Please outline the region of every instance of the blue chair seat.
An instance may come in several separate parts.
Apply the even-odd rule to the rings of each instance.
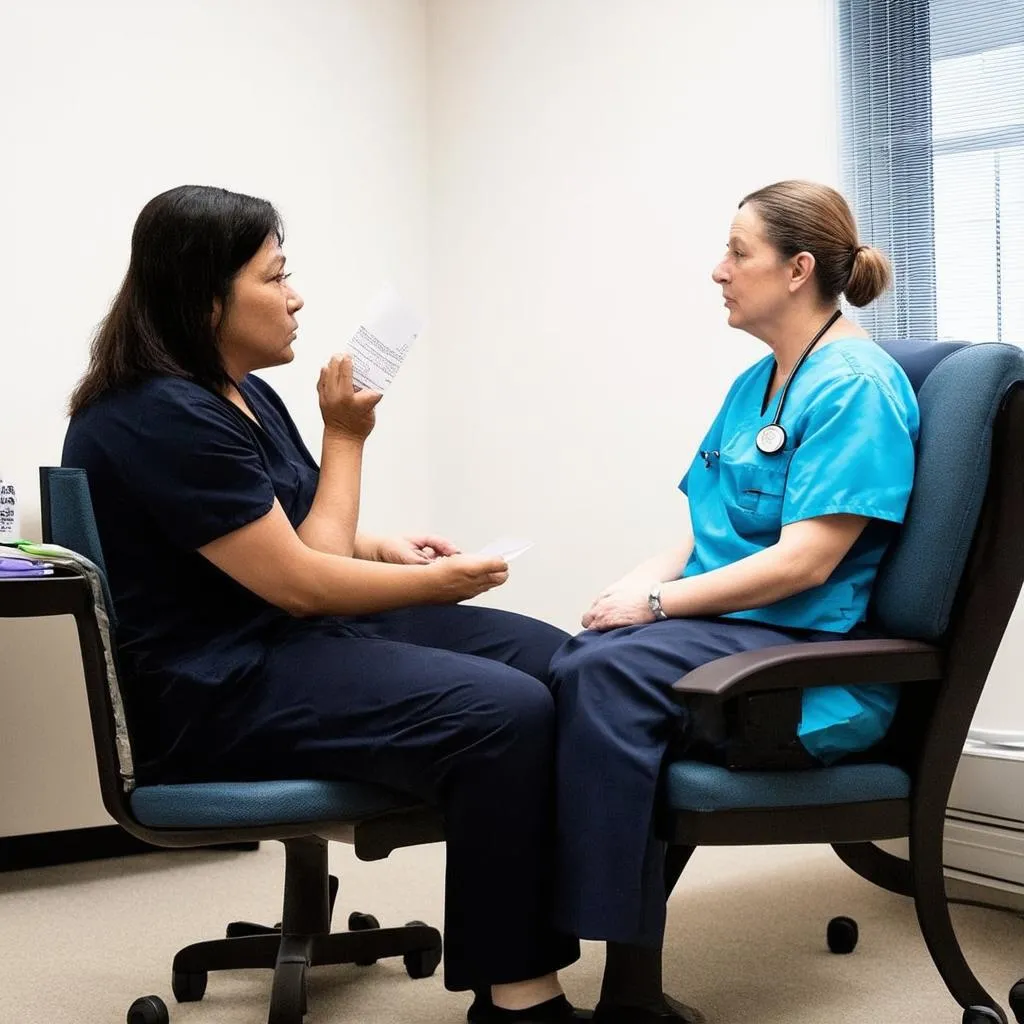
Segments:
[[[341,781],[307,780],[224,782],[145,786],[134,789],[130,798],[132,813],[141,824],[154,828],[204,829],[211,828],[237,828],[320,822],[340,823],[360,820],[416,804],[412,799],[379,786]]]
[[[670,764],[667,771],[667,797],[669,805],[673,810],[708,812],[748,809],[830,805],[892,799],[909,799],[911,778],[899,768],[880,764],[849,765],[803,771],[760,772],[756,771],[733,771],[708,763],[684,760]]]

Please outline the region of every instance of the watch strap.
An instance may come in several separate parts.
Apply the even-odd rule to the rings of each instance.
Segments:
[[[666,620],[668,617],[663,608],[661,601],[661,583],[656,583],[651,588],[648,595],[648,604],[656,620]]]

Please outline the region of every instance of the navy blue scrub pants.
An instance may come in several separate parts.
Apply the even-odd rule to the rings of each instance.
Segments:
[[[455,991],[539,977],[573,963],[579,957],[579,941],[552,928],[554,844],[554,769],[555,707],[548,685],[550,658],[568,636],[551,625],[510,613],[478,607],[445,606],[406,609],[377,616],[295,622],[271,645],[260,684],[250,695],[251,728],[247,740],[233,749],[224,768],[235,776],[262,778],[304,777],[352,779],[380,784],[413,795],[439,808],[444,819],[447,849],[445,929],[445,985]]]
[[[672,698],[671,685],[693,668],[732,653],[812,639],[837,639],[836,635],[782,630],[739,620],[672,619],[600,633],[589,630],[568,641],[554,656],[551,666],[558,724],[556,772],[558,833],[555,924],[580,938],[650,946],[660,944],[665,926],[666,895],[663,878],[665,846],[654,833],[654,810],[662,764],[670,742],[674,753],[699,743],[706,751],[722,744],[711,719],[698,720]]]

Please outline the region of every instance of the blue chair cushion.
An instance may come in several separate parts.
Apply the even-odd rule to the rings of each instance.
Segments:
[[[910,778],[903,770],[892,766],[879,764],[851,765],[791,772],[732,771],[714,764],[692,761],[679,761],[670,764],[667,770],[666,788],[668,805],[672,810],[706,812],[747,809],[799,807],[856,803],[892,799],[908,799],[910,794]]]
[[[140,824],[154,828],[196,829],[257,827],[311,822],[340,823],[356,821],[415,804],[411,799],[378,786],[344,781],[286,780],[258,782],[223,782],[145,786],[134,789],[130,798],[132,812]]]

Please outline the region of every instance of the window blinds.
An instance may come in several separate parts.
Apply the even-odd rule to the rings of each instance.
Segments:
[[[897,280],[893,292],[857,317],[875,336],[1024,343],[1024,0],[837,0],[843,186],[854,205],[863,237],[889,252]]]

